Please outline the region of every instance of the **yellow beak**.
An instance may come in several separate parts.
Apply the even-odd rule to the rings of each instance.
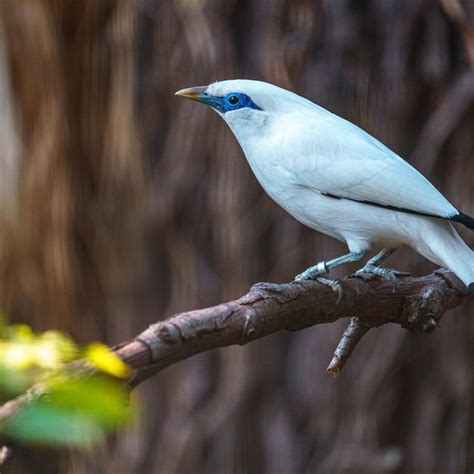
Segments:
[[[196,86],[198,87],[193,87],[180,90],[175,93],[175,95],[184,97],[193,100],[200,102],[204,102],[205,95],[204,92],[206,90],[207,86]]]

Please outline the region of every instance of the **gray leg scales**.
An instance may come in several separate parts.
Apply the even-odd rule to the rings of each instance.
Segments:
[[[329,286],[338,296],[337,302],[339,302],[343,295],[343,290],[340,282],[336,279],[330,278],[322,275],[327,275],[331,269],[342,264],[351,262],[358,261],[365,255],[365,252],[356,253],[352,252],[342,256],[326,262],[323,261],[307,269],[295,277],[295,281],[316,280],[325,285]]]
[[[319,276],[327,274],[329,271],[326,266],[326,262],[322,261],[315,265],[308,268],[303,272],[295,276],[295,281],[299,281],[315,279]]]
[[[379,276],[383,278],[388,281],[392,282],[394,291],[396,290],[397,284],[397,277],[403,276],[407,276],[410,274],[406,272],[397,271],[392,269],[379,267],[380,263],[392,254],[396,250],[392,249],[384,249],[367,262],[365,266],[356,272],[356,275],[369,275],[371,278],[375,276]]]
[[[299,274],[295,277],[295,281],[299,281],[303,280],[314,279],[319,276],[328,274],[331,269],[343,264],[358,261],[362,259],[366,252],[351,252],[347,254],[329,261],[322,261],[313,266],[310,267],[303,272]]]

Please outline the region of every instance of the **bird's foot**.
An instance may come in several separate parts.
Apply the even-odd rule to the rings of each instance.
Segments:
[[[328,273],[328,270],[324,261],[322,261],[313,266],[308,268],[303,272],[299,274],[295,277],[295,281],[312,280],[316,279],[320,276]]]
[[[339,280],[323,276],[320,276],[315,278],[316,280],[325,285],[330,287],[335,294],[337,295],[337,299],[336,304],[338,304],[341,300],[344,294],[344,292],[341,284]]]
[[[403,272],[390,269],[386,268],[382,268],[368,262],[364,267],[358,270],[355,274],[356,276],[363,275],[371,275],[371,279],[374,276],[379,276],[383,278],[388,281],[391,281],[393,286],[393,291],[395,292],[397,285],[397,277],[411,275],[407,272]]]
[[[321,262],[316,265],[309,268],[300,274],[296,276],[294,281],[300,282],[306,280],[314,280],[318,281],[323,284],[330,287],[337,296],[337,303],[339,303],[343,296],[343,289],[341,284],[339,280],[327,277],[322,275],[328,273],[324,262]]]

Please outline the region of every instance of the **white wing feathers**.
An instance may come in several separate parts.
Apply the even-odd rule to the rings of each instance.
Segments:
[[[308,119],[308,115],[291,119],[291,126],[287,127],[282,135],[298,134],[294,143],[300,143],[300,149],[293,152],[290,160],[286,159],[281,161],[288,164],[287,171],[292,174],[298,183],[315,191],[335,196],[416,213],[447,218],[458,214],[457,209],[425,178],[409,164],[380,142],[355,125],[319,107],[312,121]]]

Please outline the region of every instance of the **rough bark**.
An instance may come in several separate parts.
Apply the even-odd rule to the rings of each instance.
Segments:
[[[154,324],[131,341],[120,345],[115,351],[117,355],[134,369],[135,373],[130,382],[135,385],[152,375],[177,362],[202,352],[235,344],[243,345],[279,331],[294,331],[356,315],[345,332],[334,356],[339,362],[332,361],[327,371],[332,375],[337,375],[357,343],[368,329],[392,322],[412,331],[433,332],[445,312],[463,303],[470,294],[464,286],[452,273],[441,270],[433,274],[419,278],[400,278],[395,290],[392,282],[376,278],[364,281],[357,277],[343,280],[343,298],[337,303],[338,297],[332,290],[318,282],[309,281],[284,284],[260,283],[253,286],[249,292],[237,300],[224,303],[208,308],[180,313]]]
[[[362,336],[371,328],[390,323],[398,324],[404,328],[413,331],[431,332],[436,328],[445,312],[462,304],[471,294],[454,274],[441,269],[433,274],[420,278],[400,277],[395,288],[392,281],[367,276],[368,280],[357,277],[345,279],[342,283],[343,294],[342,298],[328,287],[316,281],[293,282],[288,284],[260,283],[253,285],[249,292],[237,300],[223,303],[212,307],[175,314],[165,320],[154,323],[133,339],[112,349],[133,371],[128,383],[133,387],[171,365],[202,352],[233,345],[243,345],[279,331],[294,331],[321,324],[330,323],[355,314],[343,335],[327,370],[330,375],[337,376]],[[41,383],[24,394],[0,406],[0,421],[15,414],[24,403],[28,403],[45,393]],[[82,370],[85,376],[90,372],[76,362],[77,370]]]

